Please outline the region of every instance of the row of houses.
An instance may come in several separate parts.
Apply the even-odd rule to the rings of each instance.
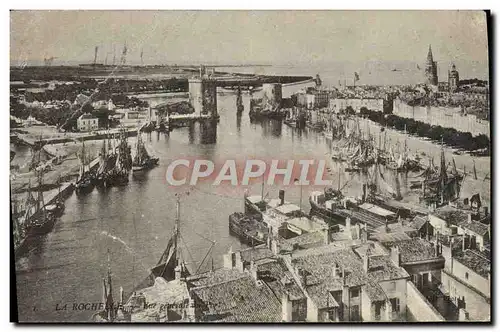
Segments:
[[[302,227],[298,236],[285,238],[279,236],[278,227],[270,227],[267,244],[235,251],[231,249],[223,255],[223,264],[220,268],[190,275],[181,261],[176,271],[175,280],[167,282],[160,277],[156,279],[155,284],[134,295],[124,306],[127,320],[141,322],[169,322],[173,321],[204,322],[364,322],[469,320],[490,321],[490,281],[489,226],[484,223],[488,217],[470,210],[471,218],[456,219],[459,209],[448,207],[425,215],[421,214],[409,219],[399,218],[374,229],[369,229],[366,224],[354,223],[348,217],[345,224],[337,227]],[[274,213],[267,213],[266,218],[272,218],[273,214],[280,215],[291,209],[290,204],[281,204],[272,209]],[[274,224],[294,224],[293,230],[303,224],[297,222],[297,216],[275,220]],[[163,307],[145,305],[162,302]],[[447,215],[445,211],[455,211],[455,216]],[[467,210],[460,210],[462,214],[468,216]]]

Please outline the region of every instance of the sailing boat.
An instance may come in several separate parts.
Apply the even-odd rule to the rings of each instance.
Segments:
[[[54,215],[46,210],[44,200],[42,189],[43,179],[43,173],[38,171],[38,194],[36,200],[31,194],[30,188],[29,190],[29,195],[26,208],[26,213],[24,222],[25,224],[25,231],[27,236],[32,236],[43,235],[49,233],[52,229],[55,223],[56,219]]]
[[[80,166],[78,178],[76,182],[76,191],[78,194],[83,193],[88,193],[92,191],[94,187],[93,180],[93,175],[90,170],[90,167],[88,161],[88,157],[86,154],[84,141],[82,141],[82,148],[80,156]]]
[[[143,293],[145,289],[156,285],[156,279],[160,278],[167,282],[175,280],[185,280],[192,275],[188,269],[186,261],[183,259],[180,246],[180,241],[182,238],[180,230],[180,197],[177,195],[175,225],[173,233],[167,244],[167,246],[156,265],[150,270],[150,274],[136,287],[133,290],[129,296],[127,301],[124,301],[123,288],[120,287],[120,298],[117,305],[113,303],[111,277],[109,265],[109,253],[108,256],[108,283],[103,279],[103,284],[105,309],[93,315],[91,320],[99,322],[130,322],[132,311],[136,308],[144,309],[146,299]],[[194,271],[195,276],[199,272],[216,243],[203,237],[204,239],[210,241],[211,245],[205,256]],[[212,262],[212,271],[213,269],[213,260]]]
[[[117,148],[116,156],[116,160],[113,168],[108,172],[104,178],[104,186],[122,185],[127,184],[129,180],[129,174],[132,167],[132,159],[130,150],[130,146],[128,145],[127,140],[126,132],[123,130],[120,131],[120,139]]]
[[[158,164],[159,158],[151,157],[148,153],[145,147],[140,131],[138,131],[137,139],[136,154],[133,159],[132,166],[132,172],[141,171],[145,169],[150,169]]]
[[[53,215],[57,217],[61,216],[64,211],[65,207],[61,194],[61,188],[62,184],[61,177],[59,177],[58,185],[59,183],[57,201],[52,204],[46,206],[46,210]]]
[[[104,186],[106,183],[106,178],[109,172],[114,168],[116,161],[117,154],[116,154],[112,145],[112,141],[108,136],[103,142],[102,149],[101,147],[99,166],[96,172],[94,179],[97,186]],[[107,146],[105,145],[107,140]]]

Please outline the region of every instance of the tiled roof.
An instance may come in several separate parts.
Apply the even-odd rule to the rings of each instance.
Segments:
[[[293,238],[287,239],[280,239],[280,249],[283,250],[290,251],[294,249],[294,245],[298,245],[299,249],[303,249],[322,245],[324,242],[324,236],[322,232],[315,232],[311,233],[305,233],[299,236]]]
[[[349,286],[359,286],[365,284],[366,280],[361,261],[351,248],[344,249],[340,249],[327,253],[316,255],[312,255],[294,258],[291,264],[307,272],[306,274],[319,281],[334,278],[333,273],[334,266],[336,264],[346,272],[345,283]]]
[[[414,231],[418,230],[410,225],[402,225],[399,223],[392,223],[387,225],[389,229],[389,231],[387,232],[386,225],[383,225],[378,227],[373,231],[380,233],[393,233],[404,232],[404,233],[409,232],[416,232]]]
[[[141,293],[145,297],[146,303],[163,304],[169,304],[184,305],[189,298],[189,292],[186,283],[179,280],[175,280],[167,282],[162,278],[156,278],[154,285],[143,289],[136,293],[139,297]],[[159,304],[154,306],[150,306],[145,309],[132,313],[132,321],[151,322],[155,322],[160,317],[166,315]],[[133,306],[137,305],[136,297],[132,296],[127,303],[127,305]]]
[[[373,240],[383,243],[393,242],[406,240],[410,240],[412,238],[405,233],[397,232],[393,232],[395,233],[371,233],[369,236],[370,239]]]
[[[386,300],[387,297],[381,286],[378,283],[371,279],[369,279],[366,285],[366,289],[368,297],[370,298],[372,302],[375,301],[382,301]]]
[[[401,255],[401,263],[409,263],[428,260],[433,259],[437,259],[434,249],[433,244],[423,239],[419,238],[412,238],[414,239],[391,242],[387,242],[383,244],[388,248],[397,246]]]
[[[488,233],[489,229],[488,225],[475,221],[471,221],[470,223],[466,222],[462,222],[462,223],[458,225],[464,228],[481,236],[483,236]]]
[[[456,225],[464,221],[466,222],[468,218],[468,213],[449,206],[444,206],[434,211],[433,214],[443,220]]]
[[[302,291],[295,281],[292,275],[282,260],[278,259],[279,260],[273,260],[257,266],[258,278],[267,284],[278,298],[281,299],[284,294],[287,292],[292,300],[300,299],[305,297]]]
[[[97,117],[90,115],[92,114],[86,113],[84,114],[83,114],[78,118],[81,119],[94,119]]]
[[[199,300],[204,311],[203,316],[203,321],[238,322],[277,322],[281,321],[281,301],[276,297],[268,286],[264,283],[258,284],[253,280],[251,276],[248,275],[238,279],[207,287],[194,288],[192,291]]]
[[[427,221],[427,217],[417,216],[416,217],[412,219],[408,225],[409,226],[415,229],[419,230],[425,225]]]
[[[458,253],[454,255],[454,259],[457,259],[461,263],[469,268],[478,274],[485,278],[488,278],[488,274],[490,271],[491,265],[491,261],[487,259],[481,254],[474,250],[467,249]]]
[[[187,278],[187,282],[194,287],[198,287],[216,284],[223,282],[240,278],[245,275],[244,272],[240,272],[236,269],[226,269],[223,268],[212,271],[209,271],[204,273],[191,276]]]
[[[252,260],[257,261],[261,259],[262,259],[274,256],[273,252],[264,244],[262,245],[251,248],[248,248],[240,251],[242,260],[246,262],[251,262]]]
[[[311,285],[306,288],[307,293],[311,296],[311,298],[315,304],[319,309],[330,307],[338,307],[339,305],[333,297],[330,292],[334,290],[342,290],[342,283],[338,280],[327,280],[324,282]]]
[[[362,244],[354,247],[353,248],[357,255],[362,258],[363,257],[368,254],[370,256],[375,256],[386,255],[388,254],[388,250],[379,243],[377,242],[372,241],[368,241],[368,242]]]

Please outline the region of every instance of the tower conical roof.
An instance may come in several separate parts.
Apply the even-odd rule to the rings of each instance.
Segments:
[[[431,46],[430,44],[429,47],[427,58],[427,61],[432,63],[433,61],[433,56]]]

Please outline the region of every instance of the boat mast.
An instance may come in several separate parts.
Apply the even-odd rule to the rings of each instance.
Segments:
[[[109,247],[107,251],[108,265],[108,269],[107,273],[108,281],[108,286],[109,290],[108,291],[107,303],[107,307],[108,313],[107,311],[108,317],[108,321],[111,322],[114,320],[114,311],[113,304],[112,285],[111,272],[110,261],[110,252]]]
[[[176,202],[176,209],[175,230],[175,246],[176,260],[177,262],[176,267],[181,261],[181,259],[179,247],[180,225],[180,195],[177,195]]]
[[[341,173],[341,167],[339,164],[338,177],[338,191],[340,194],[340,189]]]

